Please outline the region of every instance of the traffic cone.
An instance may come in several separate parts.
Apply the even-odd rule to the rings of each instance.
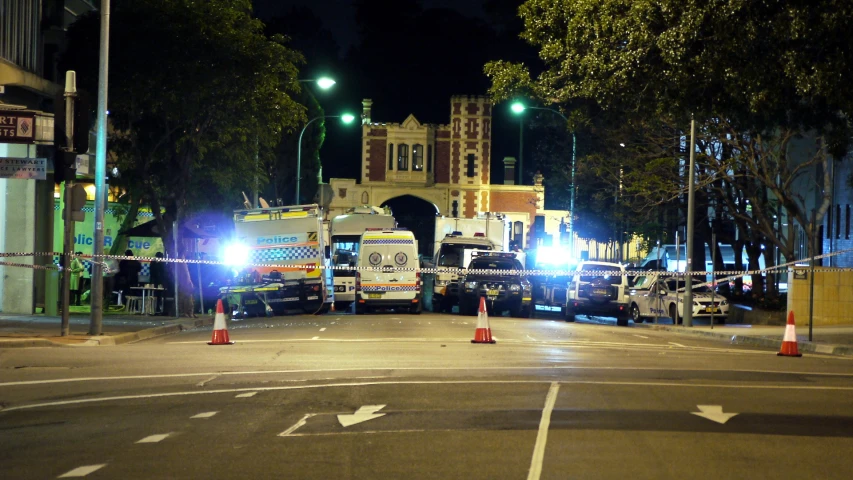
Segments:
[[[486,343],[493,344],[497,342],[492,339],[488,318],[485,300],[485,297],[480,297],[480,303],[478,313],[477,327],[475,333],[475,337],[470,343]]]
[[[787,318],[787,323],[780,352],[777,353],[777,356],[786,356],[799,357],[803,356],[798,351],[795,329],[794,312],[790,311]]]
[[[214,329],[212,339],[207,345],[233,345],[235,342],[230,341],[227,329],[222,299],[218,299],[214,323]]]

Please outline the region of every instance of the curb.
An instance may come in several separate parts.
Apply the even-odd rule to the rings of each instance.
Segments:
[[[105,335],[89,337],[86,341],[78,344],[67,344],[56,342],[46,338],[0,339],[0,348],[54,347],[114,346],[125,344],[156,337],[207,326],[212,326],[215,318],[203,318],[189,322],[155,327],[134,332],[130,332],[116,335]]]
[[[783,343],[781,339],[770,338],[757,336],[720,333],[700,330],[692,330],[685,327],[675,327],[663,325],[657,325],[633,324],[637,327],[650,329],[658,331],[666,331],[686,335],[700,336],[713,339],[729,341],[732,344],[748,345],[767,348],[780,349]],[[803,353],[813,353],[844,356],[853,356],[853,346],[811,342],[798,340],[797,342],[798,350]]]

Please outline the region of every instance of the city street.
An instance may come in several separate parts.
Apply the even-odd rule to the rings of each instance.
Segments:
[[[497,344],[471,344],[477,319],[453,314],[401,315],[392,313],[361,316],[340,314],[253,319],[230,323],[231,346],[209,346],[210,327],[121,346],[93,348],[69,347],[0,350],[0,470],[5,478],[412,478],[720,478],[848,478],[853,435],[853,364],[849,358],[815,355],[798,358],[776,356],[775,352],[664,332],[580,322],[571,325],[556,318],[490,318],[490,327]]]

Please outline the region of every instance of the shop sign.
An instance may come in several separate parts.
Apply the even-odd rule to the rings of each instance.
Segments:
[[[7,179],[23,179],[46,180],[47,166],[47,158],[14,158],[0,157],[0,178]]]
[[[19,143],[32,144],[35,140],[35,112],[0,111],[0,143]]]

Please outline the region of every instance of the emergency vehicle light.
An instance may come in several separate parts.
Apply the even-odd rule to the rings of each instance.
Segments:
[[[474,237],[485,237],[485,234],[482,232],[476,232],[474,235]]]

